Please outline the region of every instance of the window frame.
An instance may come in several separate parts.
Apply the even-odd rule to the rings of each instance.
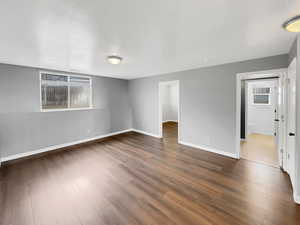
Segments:
[[[272,104],[271,102],[272,100],[272,87],[258,86],[257,87],[253,87],[252,90],[252,105],[257,106],[268,106]],[[268,96],[268,102],[267,104],[263,103],[255,103],[254,100],[254,96],[257,95],[264,95]],[[257,89],[255,88],[269,88],[270,90],[270,92],[268,93],[254,93],[253,89]]]
[[[79,75],[75,75],[67,73],[55,72],[44,70],[40,70],[39,73],[39,77],[40,101],[40,112],[47,112],[66,111],[71,111],[86,110],[90,110],[94,108],[93,105],[93,97],[92,82],[92,78],[91,76]],[[42,75],[45,74],[55,75],[62,76],[67,76],[68,78],[68,83],[70,79],[70,77],[77,77],[84,78],[88,78],[89,80],[90,94],[89,92],[90,98],[89,107],[75,108],[70,108],[70,86],[68,86],[68,108],[54,109],[43,109],[42,100]]]

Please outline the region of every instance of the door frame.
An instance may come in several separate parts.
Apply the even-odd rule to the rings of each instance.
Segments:
[[[236,157],[240,160],[240,149],[241,121],[241,80],[253,79],[266,78],[270,78],[279,77],[279,83],[278,87],[280,90],[280,101],[281,105],[278,106],[278,110],[280,115],[279,129],[284,129],[286,128],[286,91],[285,82],[287,75],[287,68],[281,68],[279,69],[260,71],[241,73],[236,74]],[[286,144],[286,138],[284,130],[282,130],[280,133],[285,135],[281,135],[280,140],[280,144],[278,147],[282,155],[282,160],[279,160],[280,167],[282,167],[285,171],[287,167],[286,161],[287,157]]]
[[[294,154],[293,165],[291,169],[290,165],[291,161],[288,161],[287,159],[287,171],[290,176],[292,185],[294,190],[297,186],[298,179],[297,181],[296,176],[297,171],[296,166],[297,166],[296,159],[296,147],[295,145]],[[290,114],[290,107],[289,109],[290,103],[289,104],[290,98],[290,78],[289,74],[288,74],[286,80],[287,80],[286,84],[287,94],[287,101],[288,103],[286,111],[288,117]],[[294,66],[295,73],[296,79],[296,83],[297,81],[297,57],[294,57],[289,64],[288,69],[288,73],[289,73],[291,67]],[[290,129],[289,124],[289,118],[287,118],[286,135],[287,141],[286,139],[287,153],[289,156],[290,158],[290,151],[288,148],[288,141]],[[295,113],[295,121],[297,116]],[[294,107],[297,107],[297,103],[296,101],[296,106]],[[293,132],[296,132],[296,128],[295,126],[295,131]],[[297,109],[298,108],[294,109],[297,110]],[[296,92],[297,94],[297,89]]]
[[[249,82],[247,81],[245,81],[245,88],[244,86],[245,90],[245,129],[244,133],[245,131],[245,136],[244,141],[246,141],[248,136],[249,131],[248,126],[248,101],[249,97],[248,94],[248,90]]]
[[[178,108],[178,143],[180,142],[181,132],[181,114],[180,95],[180,81],[178,80],[173,80],[169,81],[163,81],[159,82],[158,87],[158,112],[159,132],[159,137],[163,138],[163,128],[162,123],[163,125],[162,114],[162,93],[162,86],[169,84],[173,84],[177,85],[178,95],[178,104],[177,102]]]

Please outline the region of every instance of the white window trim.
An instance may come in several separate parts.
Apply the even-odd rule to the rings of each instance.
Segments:
[[[40,111],[43,112],[47,112],[66,111],[74,111],[85,110],[89,110],[94,109],[93,104],[93,98],[92,81],[92,77],[88,76],[75,75],[66,73],[52,72],[53,71],[40,70],[39,73],[39,77],[40,97]],[[68,77],[68,81],[71,76],[74,77],[89,78],[90,82],[90,107],[76,108],[69,108],[69,98],[70,98],[69,94],[70,89],[68,87],[68,108],[54,109],[43,109],[42,106],[42,74],[46,74],[45,73],[53,75],[57,75],[66,76]]]
[[[253,88],[270,88],[270,92],[268,94],[264,93],[258,93],[260,94],[256,93],[256,94],[252,92],[252,98],[251,96],[252,100],[252,105],[259,106],[267,106],[271,105],[272,97],[272,88],[270,87],[260,86],[262,87],[258,86]],[[268,104],[262,103],[255,103],[254,100],[254,96],[257,95],[265,95],[269,96],[268,101],[269,99]]]

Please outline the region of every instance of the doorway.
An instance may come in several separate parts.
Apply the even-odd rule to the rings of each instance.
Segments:
[[[285,80],[287,76],[287,69],[280,69],[237,74],[236,87],[236,150],[237,158],[245,158],[254,161],[282,168],[286,171],[286,149],[285,145],[286,137],[285,133],[286,125],[286,93]],[[249,115],[247,107],[246,100],[243,101],[243,97],[246,98],[248,103],[257,108],[259,106],[260,111],[270,109],[274,112],[267,117],[263,115],[256,115],[251,119]],[[265,86],[266,81],[274,83],[269,87]],[[260,81],[262,82],[259,84],[254,82]],[[248,91],[243,94],[246,89]],[[269,108],[265,106],[270,106]]]
[[[243,108],[241,117],[244,117],[241,121],[241,158],[265,164],[276,167],[279,167],[279,156],[277,144],[278,142],[278,107],[279,103],[278,86],[278,78],[261,78],[259,79],[247,79],[242,81],[241,92],[242,90],[241,108]]]
[[[174,81],[160,82],[159,85],[159,119],[160,135],[164,141],[178,143],[180,132],[180,115],[179,110],[180,112],[179,102],[180,104],[179,97],[179,80]]]

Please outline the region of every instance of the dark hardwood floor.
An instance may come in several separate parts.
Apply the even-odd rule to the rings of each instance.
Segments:
[[[177,144],[177,127],[175,123],[164,124],[164,139],[158,139],[135,133],[124,134],[105,141],[80,147],[76,149],[53,153],[39,158],[31,159],[4,166],[0,170],[0,225],[6,225],[245,225],[300,225],[300,206],[293,202],[291,186],[288,177],[280,169],[245,160],[237,160]]]

